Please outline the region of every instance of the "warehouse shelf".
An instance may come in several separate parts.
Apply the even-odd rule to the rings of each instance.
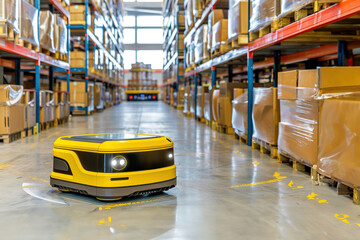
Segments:
[[[33,50],[26,48],[9,41],[2,39],[0,39],[0,51],[8,53],[10,53],[14,56],[12,57],[20,57],[33,60],[39,60],[39,54]]]
[[[68,19],[70,19],[70,12],[62,5],[60,1],[56,0],[49,0],[50,3],[61,13]],[[68,4],[67,4],[68,6],[70,5]]]
[[[170,66],[175,63],[177,58],[178,58],[178,53],[174,53],[176,54],[164,65],[164,70],[170,69],[169,68]]]
[[[277,70],[276,66],[294,64],[311,60],[324,61],[340,58],[346,59],[344,50],[339,50],[343,40],[347,42],[346,49],[349,50],[360,48],[360,43],[355,35],[333,37],[330,35],[323,40],[316,40],[316,31],[324,29],[342,29],[342,27],[349,23],[353,15],[360,13],[360,0],[344,0],[299,20],[265,35],[257,39],[238,49],[232,50],[195,67],[185,73],[185,79],[194,79],[195,85],[200,81],[201,75],[211,73],[211,82],[214,87],[216,83],[217,76],[227,76],[230,80],[234,74],[247,74],[249,103],[248,109],[252,110],[252,85],[254,74],[253,70],[259,70],[274,67],[274,86],[277,86]],[[185,38],[185,42],[198,29],[208,16],[210,9],[214,7],[217,1],[213,0],[203,11],[201,18],[195,23],[193,28],[188,32]],[[252,124],[249,125],[248,132],[252,133]],[[251,134],[248,134],[248,142],[251,143]],[[247,119],[251,124],[252,119]],[[351,29],[355,29],[352,24]],[[315,37],[311,38],[312,33]],[[226,69],[224,72],[220,69]],[[349,21],[341,21],[349,19]]]

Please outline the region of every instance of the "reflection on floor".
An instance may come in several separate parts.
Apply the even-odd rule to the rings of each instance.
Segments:
[[[89,117],[74,117],[69,123],[7,145],[1,145],[0,172],[0,227],[1,239],[105,239],[114,236],[115,239],[349,239],[360,234],[359,206],[354,205],[350,199],[342,196],[337,196],[334,190],[327,186],[314,186],[307,174],[295,171],[288,165],[279,163],[275,160],[234,140],[233,136],[218,133],[161,102],[151,103],[125,103]],[[52,145],[57,137],[72,134],[99,133],[120,132],[162,134],[172,138],[175,144],[175,158],[177,166],[178,186],[165,193],[137,198],[128,198],[121,201],[106,203],[87,197],[69,193],[61,193],[49,186],[49,177],[52,167]]]

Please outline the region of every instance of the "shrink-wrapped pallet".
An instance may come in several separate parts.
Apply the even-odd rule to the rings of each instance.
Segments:
[[[304,163],[304,164],[312,166],[317,164],[318,132],[319,101],[313,100],[299,99],[297,100],[280,100],[280,109],[281,113],[279,126],[278,145],[279,152],[284,155],[289,156],[296,160]]]
[[[45,10],[47,11],[40,11],[40,46],[52,52],[55,52],[54,35],[54,21],[53,14],[49,11]]]
[[[252,12],[250,20],[250,27],[249,31],[251,32],[260,30],[261,29],[270,25],[273,20],[276,20],[280,12],[280,0],[253,0],[252,3]]]
[[[195,90],[196,86],[192,88],[190,92],[190,112],[191,114],[195,114],[196,105],[195,104],[195,100],[197,96],[195,94]]]
[[[57,23],[59,30],[59,46],[58,48],[60,53],[62,54],[66,54],[67,52],[67,38],[68,40],[67,32],[67,28],[65,20],[59,15],[57,15],[56,18]]]
[[[193,0],[186,0],[184,1],[185,15],[185,27],[186,31],[190,31],[188,30],[193,26],[194,22],[193,7]]]
[[[214,51],[214,49],[219,47],[221,45],[225,45],[227,41],[228,37],[228,20],[226,19],[221,19],[213,25],[212,30],[212,51]]]
[[[21,3],[20,27],[20,33],[21,39],[25,40],[27,42],[36,45],[34,46],[39,46],[38,25],[38,9],[33,6],[24,0],[22,0]]]
[[[279,101],[277,97],[277,88],[254,88],[253,91],[254,98],[253,103],[253,113],[252,117],[253,121],[253,141],[257,143],[265,142],[271,145],[277,145],[278,135],[278,126],[280,115]]]
[[[247,135],[248,125],[248,92],[244,90],[244,93],[235,98],[232,102],[232,126],[237,134],[245,137]]]
[[[198,64],[205,60],[209,59],[210,56],[208,50],[207,52],[208,34],[208,25],[206,24],[202,24],[197,30],[195,34],[195,38],[194,42],[195,46],[194,60],[196,64]]]
[[[19,33],[19,0],[0,0],[0,21],[10,25],[13,30],[18,33]]]
[[[226,9],[212,9],[208,17],[208,38],[207,49],[210,53],[212,46],[212,28],[214,24],[222,19],[227,19],[228,17],[228,10]]]
[[[214,121],[217,122],[219,121],[218,108],[219,103],[220,91],[219,89],[215,89],[213,90],[212,99],[212,104],[211,102],[212,106],[211,105],[212,109],[212,113],[213,117],[212,115]]]
[[[236,0],[238,1],[230,1],[229,3],[228,32],[228,39],[232,39],[238,37],[239,35],[243,35],[247,36],[248,30],[248,1],[240,0]]]

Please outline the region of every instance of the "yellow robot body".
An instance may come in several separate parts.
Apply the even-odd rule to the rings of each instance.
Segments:
[[[89,135],[67,136],[58,138],[54,143],[53,156],[53,170],[50,177],[50,185],[62,191],[69,191],[94,196],[102,200],[111,200],[118,199],[125,196],[131,196],[156,192],[168,190],[176,185],[176,167],[174,163],[173,142],[167,137],[154,135],[132,134],[91,134]]]

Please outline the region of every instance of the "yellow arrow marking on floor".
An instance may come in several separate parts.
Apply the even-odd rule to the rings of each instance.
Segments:
[[[311,200],[317,200],[319,204],[320,203],[328,203],[327,200],[323,199],[319,199],[317,196],[319,195],[317,194],[316,194],[312,192],[312,193],[307,196],[308,199]],[[316,197],[318,198],[315,198]]]
[[[256,166],[260,164],[261,163],[257,161],[253,161],[252,164]]]
[[[318,197],[318,194],[316,194],[312,192],[312,193],[307,196],[308,199],[310,200],[314,200],[317,195]]]
[[[174,197],[168,197],[166,198],[161,198],[146,200],[134,202],[121,203],[117,204],[108,204],[98,208],[100,211],[103,210],[108,210],[112,208],[126,206],[140,204],[153,202],[162,200],[166,200],[176,198]]]
[[[304,187],[302,186],[298,186],[294,187],[294,185],[293,181],[290,181],[288,185],[290,188],[295,189],[300,189]]]
[[[233,153],[235,154],[239,153],[239,150],[238,150]]]
[[[288,178],[285,176],[280,176],[280,174],[276,172],[275,172],[273,176],[277,178],[275,179],[274,179],[266,181],[259,182],[246,184],[236,185],[228,187],[226,188],[237,188],[250,186],[254,186],[264,184],[277,182],[282,180],[280,179]]]
[[[349,215],[345,214],[334,214],[334,217],[340,220],[341,220],[345,223],[350,224],[350,222],[345,218],[349,218]]]
[[[106,222],[105,218],[101,219],[98,223],[98,226],[101,226],[102,224],[107,223],[108,226],[110,226],[111,222],[111,217],[109,216]]]

